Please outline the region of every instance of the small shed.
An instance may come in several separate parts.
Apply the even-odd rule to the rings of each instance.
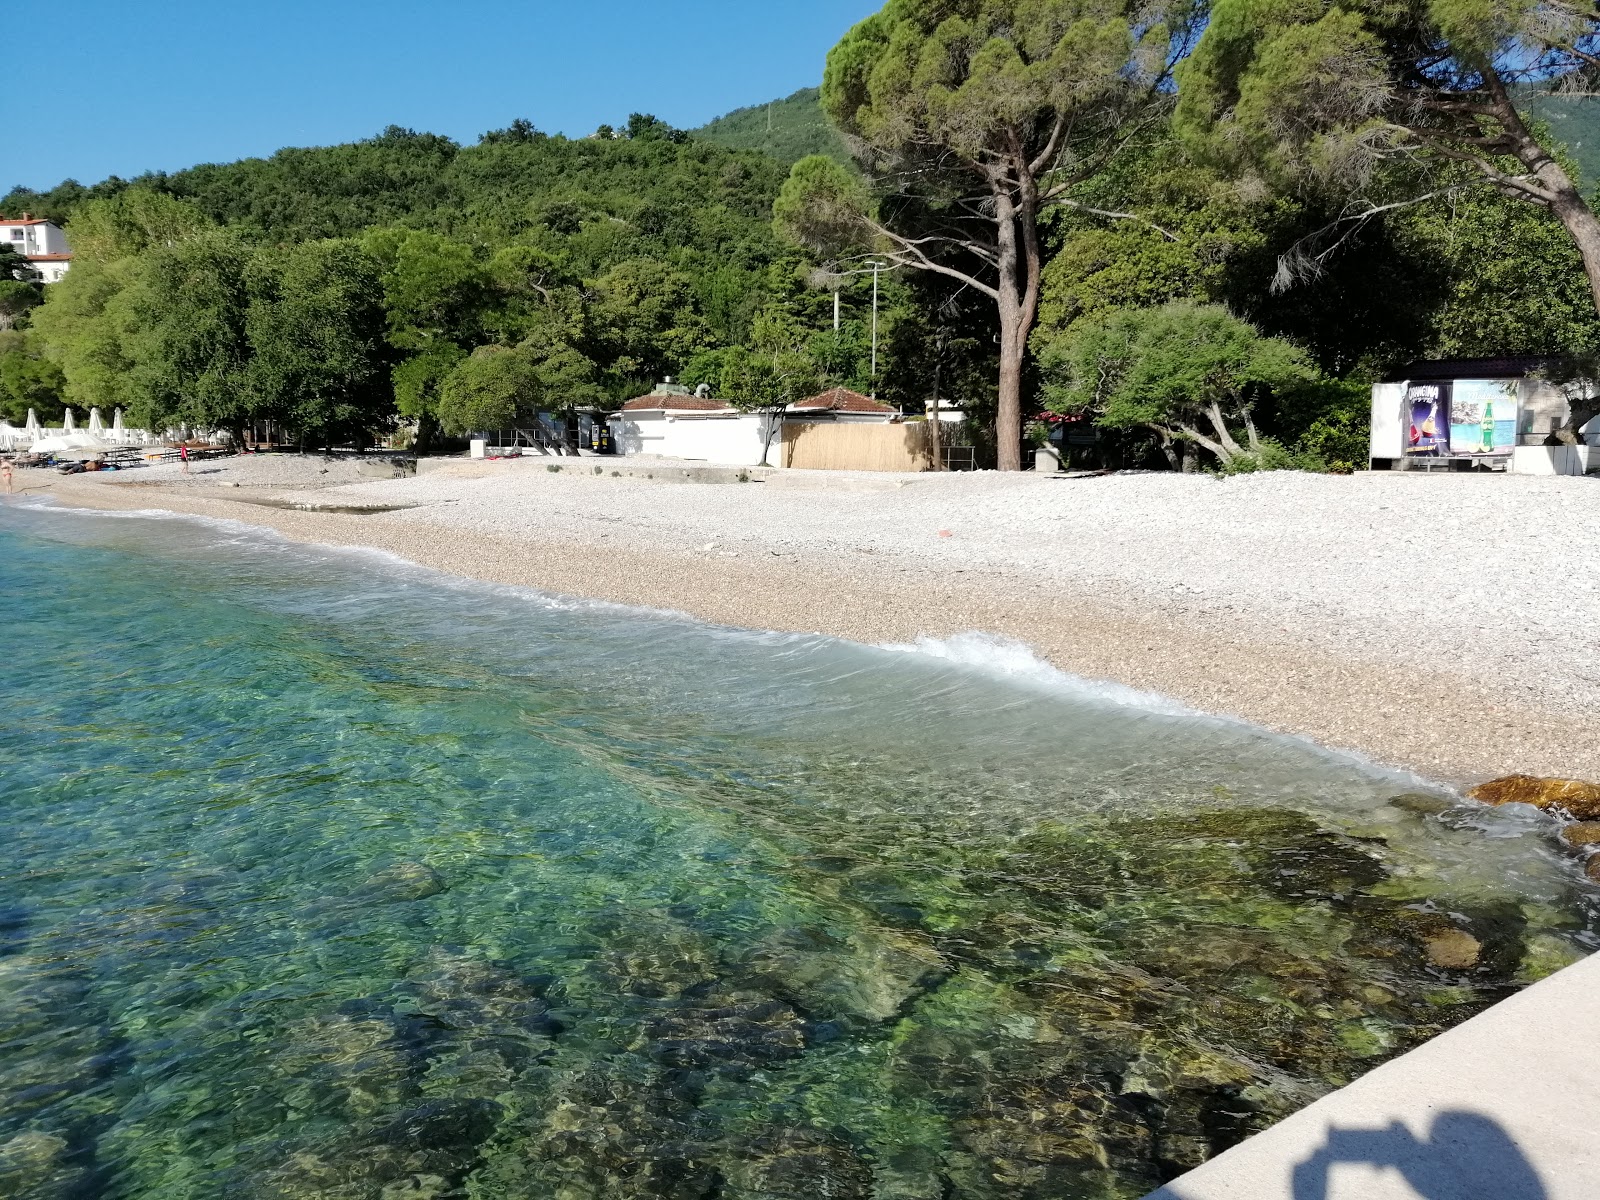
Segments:
[[[1537,356],[1418,361],[1406,365],[1372,388],[1370,464],[1373,469],[1488,469],[1531,474],[1580,474],[1600,469],[1600,420],[1585,424],[1581,445],[1564,445],[1555,435],[1571,418],[1571,386],[1551,382],[1555,361]]]

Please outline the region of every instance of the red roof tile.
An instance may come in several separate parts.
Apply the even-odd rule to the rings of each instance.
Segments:
[[[820,411],[867,413],[894,413],[898,411],[894,407],[857,392],[841,387],[837,387],[809,399],[790,405],[791,412]]]
[[[69,253],[52,253],[48,254],[29,255],[25,256],[29,261],[39,262],[42,261],[69,261],[73,256]]]
[[[627,401],[622,407],[622,411],[651,411],[655,410],[678,411],[721,411],[731,408],[725,401],[689,395],[654,393]]]

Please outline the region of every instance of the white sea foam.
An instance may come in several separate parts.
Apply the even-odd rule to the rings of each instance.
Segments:
[[[1063,671],[1044,660],[1030,647],[1020,641],[971,630],[944,638],[921,636],[911,643],[880,644],[879,649],[900,653],[918,654],[956,664],[986,674],[1081,699],[1143,710],[1169,716],[1191,717],[1208,716],[1163,694],[1138,689],[1104,680],[1095,680]]]

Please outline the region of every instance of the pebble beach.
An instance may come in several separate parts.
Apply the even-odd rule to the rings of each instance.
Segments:
[[[19,495],[96,509],[156,509],[267,526],[294,540],[376,548],[449,573],[576,596],[675,611],[720,624],[829,634],[866,643],[909,643],[1002,671],[1057,670],[1141,689],[1459,785],[1512,772],[1600,778],[1600,575],[1591,538],[1600,525],[1600,484],[1591,479],[1368,473],[1342,477],[1283,472],[1228,478],[1145,473],[1091,477],[979,474],[889,475],[796,471],[707,474],[695,464],[597,459],[429,460],[417,475],[394,477],[377,461],[262,455],[77,478],[20,472]]]

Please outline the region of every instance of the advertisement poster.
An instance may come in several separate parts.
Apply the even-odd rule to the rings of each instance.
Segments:
[[[1438,456],[1445,453],[1448,435],[1447,420],[1451,410],[1451,384],[1447,382],[1410,383],[1406,390],[1403,415],[1408,427],[1405,453],[1409,456]]]
[[[1509,455],[1515,445],[1518,408],[1514,382],[1495,380],[1457,380],[1454,384],[1449,404],[1450,417],[1449,440],[1450,453],[1457,455]]]

